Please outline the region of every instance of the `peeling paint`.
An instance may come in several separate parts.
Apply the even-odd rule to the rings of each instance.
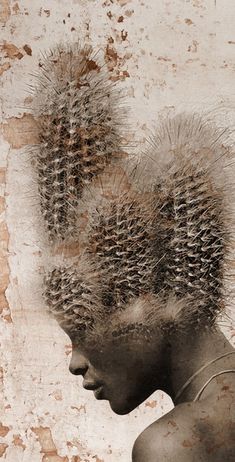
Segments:
[[[0,437],[5,437],[7,435],[10,430],[11,429],[7,426],[4,426],[0,421]]]
[[[107,403],[94,402],[93,394],[83,390],[79,378],[69,374],[68,367],[72,347],[68,339],[51,320],[44,319],[44,307],[41,295],[41,277],[44,273],[43,260],[45,255],[34,205],[34,184],[25,164],[31,144],[37,143],[37,121],[28,113],[32,105],[32,96],[24,91],[28,83],[34,84],[32,75],[37,71],[41,52],[68,38],[87,42],[96,50],[103,50],[111,81],[119,81],[117,86],[128,97],[124,104],[134,113],[123,122],[131,127],[130,133],[125,133],[126,144],[137,142],[139,148],[155,127],[158,113],[162,116],[174,114],[177,109],[204,108],[208,101],[213,105],[217,96],[223,99],[223,90],[229,97],[229,114],[233,104],[230,94],[234,78],[233,47],[235,43],[233,13],[226,6],[206,4],[205,0],[196,0],[167,2],[122,0],[79,0],[47,2],[27,0],[0,0],[0,21],[3,28],[3,38],[0,45],[2,58],[0,72],[3,95],[2,99],[3,119],[1,126],[3,142],[0,159],[0,264],[4,274],[0,279],[1,345],[0,390],[1,408],[5,414],[1,419],[0,433],[4,439],[0,445],[1,460],[35,462],[125,462],[129,459],[134,438],[148,425],[171,409],[172,403],[161,393],[157,392],[127,418],[118,417],[111,412]],[[77,257],[82,250],[82,243],[78,242],[72,245],[58,245],[52,252],[54,259]],[[87,212],[78,217],[79,230],[87,227]],[[168,436],[177,431],[175,420],[168,420],[167,426]],[[192,440],[182,442],[187,451],[191,451]],[[94,60],[89,63],[90,68],[100,70]],[[221,383],[222,393],[230,393],[225,384]],[[229,335],[235,339],[234,328]],[[210,446],[207,451],[214,452]],[[7,181],[7,196],[5,191]]]
[[[62,391],[60,390],[56,390],[49,395],[50,396],[52,396],[55,400],[60,401],[62,401],[63,397],[62,395]]]
[[[0,76],[5,72],[11,68],[11,66],[9,62],[7,62],[2,65],[0,65]]]
[[[7,58],[14,60],[15,59],[22,59],[24,55],[17,46],[12,43],[8,43],[5,39],[0,47],[0,50],[4,53],[4,57]]]
[[[9,277],[10,273],[8,259],[9,234],[7,226],[4,220],[4,215],[2,220],[0,218],[0,265],[1,269],[0,288],[0,312],[2,315],[2,319],[8,323],[11,323],[12,321],[9,305],[5,295],[5,292],[8,287],[9,283]],[[6,172],[6,168],[0,168],[0,185],[3,189],[3,194],[1,197],[1,204],[2,214],[5,210],[6,205],[5,202],[5,190]],[[2,429],[3,432],[3,426]]]
[[[5,453],[7,448],[8,448],[8,444],[2,443],[0,443],[0,457],[3,457]]]
[[[20,117],[13,117],[9,118],[2,124],[3,136],[4,140],[8,142],[12,149],[19,149],[27,145],[37,143],[38,139],[37,134],[36,122],[34,118],[31,114],[25,114]]]
[[[36,435],[41,446],[41,453],[43,453],[43,455],[42,462],[68,462],[68,457],[62,457],[58,455],[57,449],[54,442],[52,437],[51,430],[49,427],[33,427],[32,430]]]
[[[10,2],[10,0],[0,0],[0,23],[1,23],[5,24],[9,19],[11,15]]]
[[[18,14],[20,10],[19,4],[17,2],[13,5],[12,9],[15,14]]]
[[[23,450],[26,449],[26,445],[24,444],[22,439],[20,435],[18,433],[17,435],[13,435],[13,442],[14,446],[17,446],[22,448]]]
[[[147,401],[145,404],[146,407],[155,408],[157,405],[157,401],[155,400],[151,401]]]
[[[117,0],[120,6],[122,7],[126,5],[132,1],[133,0]]]

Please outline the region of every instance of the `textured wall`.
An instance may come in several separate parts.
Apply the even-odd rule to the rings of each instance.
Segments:
[[[70,346],[67,338],[45,314],[41,297],[41,276],[43,263],[42,238],[36,212],[35,185],[28,165],[29,151],[26,147],[35,141],[34,121],[29,108],[31,100],[30,90],[42,51],[62,40],[80,40],[90,43],[103,54],[113,79],[124,89],[130,110],[130,129],[140,146],[154,129],[157,116],[185,109],[207,109],[223,124],[233,127],[235,122],[234,72],[235,68],[235,0],[18,0],[0,0],[1,50],[0,73],[1,90],[0,211],[0,313],[1,346],[0,357],[0,457],[10,462],[86,462],[121,462],[128,461],[133,441],[142,429],[171,407],[171,401],[161,393],[156,393],[130,415],[122,417],[113,415],[107,403],[94,401],[93,394],[82,390],[79,379],[68,374]],[[226,331],[230,339],[235,333],[231,325]]]

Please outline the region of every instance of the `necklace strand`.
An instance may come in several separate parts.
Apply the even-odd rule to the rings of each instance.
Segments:
[[[205,369],[212,364],[213,364],[220,359],[221,359],[232,354],[235,354],[235,351],[231,351],[224,354],[208,362],[203,366],[199,369],[191,376],[189,378],[180,389],[177,393],[175,397],[175,401],[179,400],[178,399],[182,394],[185,390],[198,375]]]

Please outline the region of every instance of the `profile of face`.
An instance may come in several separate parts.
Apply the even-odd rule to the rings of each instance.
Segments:
[[[112,410],[116,413],[121,415],[129,413],[140,404],[157,389],[164,389],[164,383],[166,378],[166,374],[164,370],[165,357],[166,351],[164,345],[164,336],[160,330],[156,331],[147,336],[142,332],[134,336],[128,334],[115,338],[106,332],[101,342],[97,342],[95,338],[92,343],[85,338],[81,341],[74,339],[67,330],[67,334],[71,337],[72,345],[72,356],[69,369],[72,374],[83,376],[83,387],[88,390],[93,390],[96,399],[103,400],[108,400]]]

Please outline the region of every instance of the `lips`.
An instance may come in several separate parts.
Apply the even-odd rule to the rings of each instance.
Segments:
[[[103,384],[91,382],[85,381],[83,381],[83,388],[87,390],[92,390],[96,399],[105,399],[104,397],[104,393]]]
[[[104,391],[103,386],[101,386],[95,390],[94,391],[94,395],[97,400],[105,399],[104,395]]]

